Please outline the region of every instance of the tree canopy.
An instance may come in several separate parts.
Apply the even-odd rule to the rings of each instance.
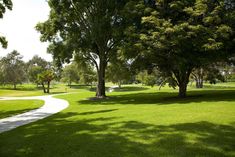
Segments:
[[[49,41],[51,44],[48,49],[48,52],[52,54],[57,63],[69,62],[74,55],[80,58],[86,62],[90,62],[96,68],[98,76],[98,84],[96,93],[97,97],[105,97],[105,71],[107,64],[112,58],[116,53],[115,49],[122,39],[121,37],[123,26],[124,21],[120,14],[122,10],[125,5],[126,1],[122,0],[80,0],[82,1],[69,0],[65,1],[49,0],[48,3],[51,9],[49,19],[43,23],[39,23],[36,28],[42,34],[41,39],[43,41]]]
[[[0,81],[4,84],[11,84],[15,87],[13,88],[16,89],[16,85],[21,83],[26,80],[26,74],[25,69],[26,67],[24,61],[22,60],[23,56],[21,56],[15,49],[14,51],[10,53],[5,57],[3,57],[0,61],[0,70],[2,73],[2,79],[4,80]]]
[[[133,48],[139,52],[134,54],[135,58],[140,58],[148,61],[150,67],[158,67],[164,76],[171,78],[179,88],[179,97],[185,97],[190,74],[194,68],[198,68],[216,62],[228,60],[233,54],[235,50],[231,50],[234,45],[234,30],[230,22],[224,18],[228,12],[224,5],[224,1],[199,0],[191,1],[184,0],[182,1],[174,0],[170,1],[164,0],[162,1],[158,0],[155,4],[148,7],[142,7],[143,10],[140,29],[135,27],[135,31],[128,32],[128,36],[131,32],[135,38],[129,41],[134,45]],[[135,6],[140,9],[140,4]],[[128,28],[132,30],[133,30],[133,26]]]

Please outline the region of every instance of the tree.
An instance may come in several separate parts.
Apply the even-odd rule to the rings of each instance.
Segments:
[[[44,93],[50,93],[50,85],[51,81],[55,78],[55,75],[53,71],[51,70],[46,70],[41,73],[37,75],[37,79],[39,83],[40,82],[43,88]],[[45,88],[45,84],[47,85]]]
[[[196,88],[203,88],[203,85],[204,81],[208,81],[212,84],[214,84],[218,81],[226,82],[224,81],[226,81],[229,74],[229,69],[226,68],[230,67],[224,63],[218,63],[214,64],[211,64],[210,66],[198,68],[199,69],[194,69],[191,74],[193,79],[195,80],[196,84]]]
[[[131,78],[131,75],[130,66],[127,62],[119,60],[117,61],[112,63],[108,65],[107,72],[107,79],[112,82],[118,84],[119,88],[121,88],[121,86],[124,82],[128,82]]]
[[[4,84],[13,84],[14,88],[15,90],[17,85],[17,84],[21,83],[26,80],[26,73],[24,69],[25,69],[25,64],[23,60],[22,61],[23,56],[21,56],[15,49],[14,51],[10,53],[5,57],[4,56],[1,60],[1,68],[0,68],[2,73],[3,81]]]
[[[29,81],[36,84],[37,86],[37,88],[40,83],[39,81],[38,83],[38,79],[37,79],[39,74],[41,74],[44,70],[42,67],[38,66],[32,66],[32,68],[31,66],[29,70],[28,68],[28,77]]]
[[[27,64],[29,68],[32,66],[39,66],[43,68],[47,68],[47,67],[52,65],[44,59],[40,57],[37,55],[33,56],[34,57],[30,60],[29,60]]]
[[[13,5],[11,0],[2,0],[4,1],[0,1],[0,18],[3,18],[3,14],[5,13],[7,9],[12,10],[12,7]],[[7,48],[7,41],[5,37],[1,36],[0,37],[0,42],[3,48]]]
[[[28,61],[27,66],[27,73],[29,81],[34,83],[38,85],[37,86],[41,83],[37,81],[39,80],[37,79],[39,74],[40,74],[44,71],[50,67],[51,67],[50,63],[48,62],[42,58],[36,55],[32,58],[32,59]]]
[[[97,75],[95,71],[94,71],[92,67],[88,66],[88,67],[80,69],[79,72],[80,79],[79,82],[84,84],[86,85],[90,85],[92,89],[92,87],[93,83],[97,81]]]
[[[49,41],[51,44],[48,49],[48,52],[52,54],[57,63],[69,62],[73,55],[77,56],[86,62],[88,62],[93,65],[96,69],[98,78],[98,84],[96,94],[97,97],[100,98],[106,97],[105,90],[105,70],[108,63],[116,53],[116,48],[120,43],[123,31],[123,26],[124,20],[121,16],[121,12],[127,1],[111,0],[79,0],[81,1],[69,0],[65,1],[49,0],[48,3],[51,9],[49,19],[43,23],[39,23],[35,28],[42,34],[41,39],[43,41]]]
[[[73,64],[68,65],[63,68],[62,75],[62,79],[60,79],[64,82],[68,83],[68,87],[69,85],[71,89],[71,86],[72,82],[79,82],[80,77],[79,76],[77,66],[75,63],[71,63]]]
[[[136,76],[136,80],[142,83],[143,86],[145,83],[146,77],[148,74],[146,70],[139,72]]]
[[[139,52],[135,58],[141,57],[142,58],[149,61],[151,65],[157,67],[161,72],[161,73],[172,81],[179,87],[179,97],[186,97],[187,86],[189,81],[189,77],[193,70],[202,66],[207,66],[215,62],[226,61],[233,55],[234,51],[231,47],[234,47],[234,31],[232,26],[224,18],[227,12],[223,4],[223,1],[200,0],[190,1],[185,0],[181,1],[175,0],[170,1],[166,0],[162,1],[158,0],[154,6],[146,7],[144,9],[144,15],[141,21],[141,27],[135,30],[135,36],[139,37],[138,41],[132,39],[130,41],[135,49],[139,49]],[[134,31],[128,31],[132,33]]]

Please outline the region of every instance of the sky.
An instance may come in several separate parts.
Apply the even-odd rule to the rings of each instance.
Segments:
[[[43,21],[47,20],[49,13],[49,7],[46,0],[12,0],[13,4],[13,11],[7,11],[4,15],[3,19],[0,19],[0,35],[6,37],[8,42],[8,48],[4,49],[0,48],[0,55],[1,57],[14,50],[17,50],[20,54],[24,56],[24,60],[27,61],[31,59],[34,55],[38,55],[46,60],[51,61],[52,59],[51,55],[46,53],[48,44],[40,42],[40,34],[35,29],[36,24]]]

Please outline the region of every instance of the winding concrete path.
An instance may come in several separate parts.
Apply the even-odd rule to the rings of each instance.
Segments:
[[[109,91],[110,93],[114,91],[114,89],[119,88],[119,86],[112,86],[108,89],[108,93]]]
[[[0,103],[2,99],[3,100],[42,100],[46,103],[42,107],[25,113],[10,117],[2,119],[0,119],[0,133],[11,130],[20,126],[28,124],[47,117],[51,115],[59,112],[63,110],[69,106],[69,103],[65,100],[54,98],[55,95],[49,95],[48,96],[44,96],[24,97],[0,97]]]

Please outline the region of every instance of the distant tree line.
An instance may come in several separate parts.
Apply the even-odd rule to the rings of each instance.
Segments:
[[[42,88],[44,93],[50,93],[51,81],[55,80],[55,81],[67,83],[67,85],[71,87],[72,83],[78,83],[88,85],[92,87],[97,78],[93,68],[90,66],[85,66],[79,65],[75,62],[69,65],[65,65],[62,69],[58,69],[53,62],[49,62],[42,58],[36,55],[33,58],[26,62],[23,60],[23,56],[15,50],[4,57],[0,58],[0,85],[12,85],[13,89],[17,89],[17,85],[24,83],[34,83],[38,88]]]

